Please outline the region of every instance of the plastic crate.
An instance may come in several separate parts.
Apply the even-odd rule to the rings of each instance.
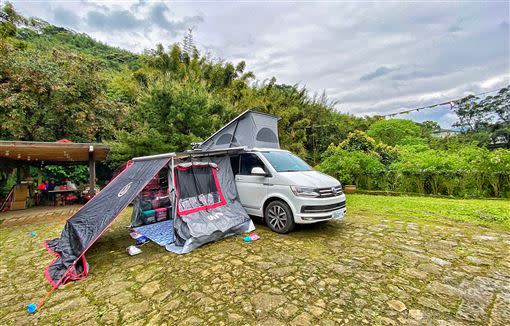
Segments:
[[[148,211],[143,211],[143,220],[144,224],[148,224],[155,223],[156,221],[156,211],[154,210],[146,210]]]
[[[156,221],[162,221],[167,219],[167,208],[157,208],[156,210],[155,208]]]

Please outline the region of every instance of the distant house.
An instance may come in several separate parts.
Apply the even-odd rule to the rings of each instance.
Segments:
[[[489,149],[504,148],[510,148],[510,145],[507,139],[503,136],[497,136],[496,138],[492,139],[491,143],[488,146]]]
[[[440,129],[433,132],[432,131],[432,136],[439,138],[445,138],[453,136],[460,134],[460,131],[448,129]]]

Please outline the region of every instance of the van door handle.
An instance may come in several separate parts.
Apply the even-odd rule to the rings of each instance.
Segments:
[[[243,180],[242,177],[238,176],[236,176],[236,181],[242,181]]]

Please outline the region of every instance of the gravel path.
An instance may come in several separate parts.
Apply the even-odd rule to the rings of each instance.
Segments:
[[[257,225],[261,240],[247,244],[238,236],[205,246],[186,256],[175,256],[152,244],[142,246],[143,253],[134,257],[125,255],[125,248],[132,243],[124,227],[128,222],[129,211],[124,212],[121,218],[86,255],[92,268],[87,280],[69,284],[55,292],[40,313],[27,317],[25,306],[43,296],[49,287],[42,274],[43,269],[52,257],[41,247],[41,239],[58,236],[68,212],[64,210],[61,214],[48,214],[30,224],[0,223],[0,324],[129,324],[138,325],[167,323],[173,325],[360,325],[510,325],[510,232],[451,221],[441,222],[402,220],[370,216],[362,212],[349,214],[345,221],[298,228],[292,235],[279,235],[272,233],[263,225]]]

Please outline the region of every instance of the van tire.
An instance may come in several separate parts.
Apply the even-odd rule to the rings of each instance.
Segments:
[[[264,212],[264,219],[268,227],[274,232],[283,234],[291,232],[294,229],[295,225],[291,209],[286,203],[280,200],[274,200],[267,205]]]

